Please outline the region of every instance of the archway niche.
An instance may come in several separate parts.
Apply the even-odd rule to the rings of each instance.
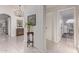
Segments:
[[[1,14],[0,15],[0,35],[9,35],[10,37],[11,33],[11,16],[7,14],[3,13]]]

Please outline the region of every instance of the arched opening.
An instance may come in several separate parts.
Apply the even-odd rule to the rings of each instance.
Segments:
[[[0,14],[0,35],[9,35],[10,37],[11,33],[10,35],[11,31],[11,16],[10,16],[7,14]]]

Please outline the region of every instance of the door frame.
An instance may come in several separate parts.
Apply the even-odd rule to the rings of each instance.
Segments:
[[[8,20],[8,36],[12,37],[11,36],[11,16],[9,16],[7,22]]]
[[[77,30],[76,29],[77,27],[76,27],[77,26],[77,21],[76,20],[77,20],[77,17],[76,17],[76,7],[70,7],[70,8],[60,9],[60,10],[57,10],[57,21],[58,23],[56,24],[56,28],[58,28],[56,29],[57,31],[56,31],[56,34],[58,38],[55,39],[58,40],[58,38],[60,38],[59,40],[61,40],[61,38],[60,37],[58,37],[58,31],[60,34],[61,30],[57,30],[59,27],[58,27],[58,23],[59,23],[58,20],[60,21],[59,19],[60,19],[60,13],[61,11],[69,10],[69,9],[73,9],[74,10],[74,43],[73,43],[73,46],[76,48],[77,48],[77,35],[76,34],[77,34]],[[60,25],[60,24],[59,25]]]

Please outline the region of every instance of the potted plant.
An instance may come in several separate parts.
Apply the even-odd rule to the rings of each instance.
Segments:
[[[33,31],[32,30],[32,23],[33,22],[29,21],[24,25],[27,25],[28,31],[29,32]]]

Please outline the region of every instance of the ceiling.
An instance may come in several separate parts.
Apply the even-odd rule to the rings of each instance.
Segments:
[[[46,5],[46,8],[54,8],[60,5]]]

